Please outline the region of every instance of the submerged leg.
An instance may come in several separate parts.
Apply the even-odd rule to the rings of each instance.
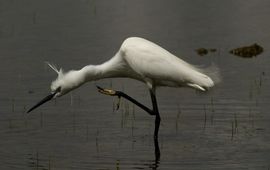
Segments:
[[[117,96],[120,98],[122,97],[130,101],[138,106],[144,110],[151,115],[155,115],[155,123],[154,138],[155,152],[156,162],[159,162],[160,156],[160,152],[158,140],[158,135],[160,124],[161,119],[160,116],[157,103],[155,92],[155,90],[151,89],[150,88],[150,93],[153,109],[150,109],[133,98],[126,94],[120,91],[117,91],[109,89],[104,89],[98,86],[97,87],[99,92],[108,95],[113,96]]]
[[[152,90],[150,90],[150,92],[153,108],[153,112],[154,112],[156,116],[155,121],[155,125],[154,138],[157,139],[158,137],[159,128],[161,119],[160,116],[157,103],[155,92]]]
[[[158,133],[161,119],[160,116],[157,103],[155,92],[155,90],[150,89],[150,94],[152,102],[153,109],[150,109],[133,98],[126,94],[120,91],[116,91],[111,89],[105,89],[98,86],[97,85],[98,90],[100,93],[112,96],[118,96],[120,98],[122,97],[130,101],[138,106],[144,110],[151,115],[155,115],[156,116],[155,121],[155,126],[154,137],[155,139],[158,138]]]

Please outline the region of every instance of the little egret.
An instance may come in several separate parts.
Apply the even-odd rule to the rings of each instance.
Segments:
[[[188,87],[202,91],[206,91],[210,88],[214,86],[214,82],[210,77],[206,75],[207,70],[198,68],[187,63],[156,44],[145,39],[136,37],[132,37],[126,39],[122,44],[118,52],[108,61],[99,65],[88,65],[79,70],[72,70],[66,73],[61,70],[63,69],[58,70],[54,65],[48,64],[58,75],[57,79],[52,82],[51,87],[51,94],[44,98],[30,109],[29,108],[28,113],[49,100],[62,96],[70,91],[79,87],[86,82],[88,82],[106,78],[126,77],[138,80],[144,82],[147,86],[149,90],[152,102],[152,110],[128,95],[120,91],[116,91],[111,89],[105,89],[98,87],[99,92],[108,95],[122,97],[127,99],[141,108],[151,115],[155,115],[155,125],[154,138],[157,139],[160,122],[161,121],[156,98],[156,87],[160,86],[179,87]],[[217,72],[208,73],[217,77]]]

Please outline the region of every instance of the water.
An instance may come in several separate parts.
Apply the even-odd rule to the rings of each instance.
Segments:
[[[1,79],[0,88],[0,169],[37,169],[41,170],[78,169],[216,169],[269,169],[270,150],[269,121],[269,47],[270,43],[269,28],[270,3],[266,1],[193,1],[129,1],[119,0],[111,2],[103,0],[99,1],[90,0],[70,1],[32,1],[0,0],[0,75]],[[117,51],[122,41],[128,36],[140,36],[156,42],[176,55],[193,64],[206,66],[215,63],[220,69],[223,81],[207,94],[201,94],[189,89],[160,88],[157,95],[162,120],[159,137],[159,145],[161,154],[160,161],[155,160],[155,149],[152,137],[154,128],[154,117],[150,116],[135,106],[122,99],[119,111],[113,111],[118,99],[98,93],[95,84],[124,91],[150,107],[150,97],[144,84],[130,79],[109,79],[87,84],[75,91],[55,101],[48,103],[29,115],[25,113],[28,108],[49,93],[49,84],[57,75],[45,65],[43,61],[50,61],[67,70],[80,68],[87,64],[97,64],[106,61]],[[265,52],[255,58],[245,59],[229,54],[229,49],[257,43],[264,47]],[[202,48],[216,48],[217,52],[203,57],[197,55],[195,49]]]

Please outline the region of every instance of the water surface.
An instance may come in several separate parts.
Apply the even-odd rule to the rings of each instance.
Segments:
[[[270,3],[266,1],[206,1],[148,1],[136,0],[128,1],[120,0],[112,1],[98,0],[33,1],[0,0],[0,75],[1,79],[0,88],[0,169],[66,169],[184,169],[269,169],[270,150],[269,115],[269,53],[270,37],[269,30]],[[150,97],[144,84],[130,79],[110,79],[86,84],[77,90],[57,100],[46,104],[29,115],[25,113],[27,109],[48,93],[50,84],[56,75],[43,61],[49,61],[67,70],[80,68],[87,64],[100,64],[114,55],[124,39],[131,36],[140,36],[155,42],[184,60],[196,65],[210,66],[214,62],[220,69],[223,81],[207,94],[198,93],[191,89],[158,88],[157,96],[162,119],[159,138],[161,155],[159,163],[155,161],[153,138],[154,118],[122,99],[119,111],[114,111],[115,98],[98,94],[95,84],[124,91],[140,101],[150,106]],[[253,59],[244,59],[229,54],[229,50],[236,47],[248,45],[256,42],[265,48],[265,52]],[[217,48],[217,52],[202,57],[197,55],[195,49],[202,48]]]

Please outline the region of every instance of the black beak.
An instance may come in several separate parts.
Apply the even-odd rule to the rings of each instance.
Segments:
[[[47,96],[35,105],[27,111],[27,113],[31,113],[30,112],[38,107],[43,104],[47,102],[48,101],[49,101],[56,95],[57,91]]]

